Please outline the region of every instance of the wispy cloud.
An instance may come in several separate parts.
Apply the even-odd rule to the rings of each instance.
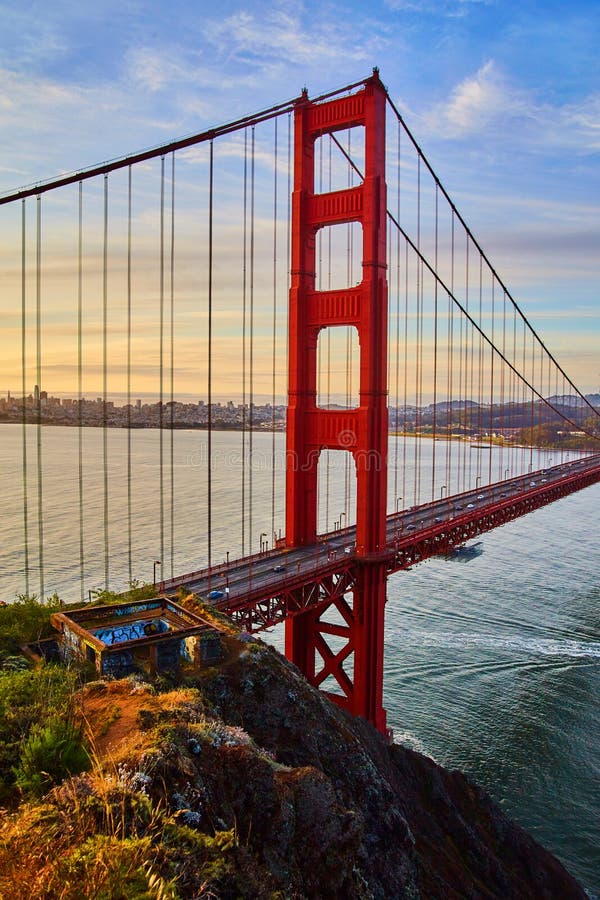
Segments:
[[[228,57],[236,56],[247,61],[264,59],[286,61],[292,59],[301,64],[320,64],[338,59],[361,61],[367,59],[378,37],[371,35],[366,37],[362,29],[357,29],[340,17],[317,21],[312,25],[306,16],[303,20],[298,14],[283,10],[274,10],[265,17],[259,17],[244,10],[222,20],[214,20],[208,23],[206,34],[211,43],[218,47],[226,46]]]
[[[385,0],[385,5],[393,11],[406,12],[429,13],[444,17],[459,17],[467,14],[470,7],[475,7],[481,5],[487,6],[493,4],[495,0],[441,0],[396,0]]]
[[[539,152],[571,150],[579,155],[596,152],[600,147],[600,93],[593,94],[577,102],[552,105],[546,101],[539,100],[532,91],[515,84],[492,60],[488,60],[474,73],[457,84],[446,99],[433,105],[420,118],[420,128],[430,135],[459,140],[478,137],[509,138],[513,144]]]

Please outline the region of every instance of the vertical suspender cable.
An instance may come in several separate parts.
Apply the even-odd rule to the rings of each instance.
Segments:
[[[523,376],[521,380],[521,418],[524,425],[525,423],[525,412],[527,387],[524,377],[526,370],[526,339],[527,335],[526,328],[526,323],[522,319],[522,366],[520,370]],[[521,461],[522,471],[525,472],[526,451],[525,442],[521,441],[522,446]]]
[[[36,429],[37,443],[37,460],[38,528],[39,564],[40,594],[40,601],[44,600],[45,589],[44,574],[44,539],[43,516],[43,469],[42,446],[41,411],[41,387],[42,383],[41,348],[41,232],[42,228],[41,215],[41,196],[37,195],[36,264],[36,373],[38,390],[36,415],[37,421]]]
[[[436,465],[437,407],[437,381],[438,359],[438,282],[436,278],[434,285],[434,349],[433,372],[433,424],[432,447],[432,478],[431,499],[435,501]],[[438,272],[438,201],[439,199],[437,183],[435,189],[435,246],[434,251],[435,271]]]
[[[79,556],[80,578],[80,593],[82,600],[85,596],[84,534],[83,457],[83,364],[82,339],[83,305],[83,185],[80,180],[78,187],[78,274],[77,305],[77,361],[78,383],[78,489],[79,511]]]
[[[530,451],[530,469],[533,469],[533,452],[534,442],[539,446],[538,436],[535,429],[536,411],[535,395],[533,391],[531,393],[531,419],[532,437]],[[531,363],[531,384],[534,389],[536,385],[535,380],[535,337],[532,336]]]
[[[214,181],[214,147],[212,139],[209,146],[209,210],[208,233],[208,370],[207,375],[208,385],[207,400],[208,404],[207,465],[207,558],[208,566],[212,566],[212,343],[213,289],[213,223]]]
[[[166,564],[165,555],[164,488],[164,326],[165,250],[165,157],[161,155],[160,162],[160,239],[159,288],[159,434],[159,516],[161,572]]]
[[[109,590],[109,487],[108,464],[108,424],[107,420],[108,380],[107,372],[108,364],[108,174],[104,175],[103,232],[103,366],[103,412],[102,416],[103,432],[103,522],[104,544],[104,576],[105,590]]]
[[[23,502],[24,561],[25,593],[29,597],[30,585],[29,536],[28,489],[27,427],[27,381],[26,362],[27,358],[26,335],[27,316],[26,303],[26,202],[24,198],[21,203],[21,381],[22,403],[22,468]]]
[[[458,429],[461,436],[461,440],[464,440],[465,408],[463,393],[463,331],[467,326],[467,322],[464,316],[459,315],[458,320],[458,417],[461,427]],[[456,469],[458,490],[462,492],[465,488],[463,475],[461,471],[461,462],[463,454],[463,447],[459,444],[457,451],[457,464]],[[454,294],[454,287],[451,292]]]
[[[446,481],[448,494],[454,494],[454,490],[452,476],[452,452],[453,430],[453,397],[454,333],[454,303],[450,295],[448,298],[448,364],[447,387],[447,427],[446,450]]]
[[[396,236],[396,319],[395,342],[396,346],[395,361],[395,417],[394,440],[394,511],[397,511],[398,498],[399,431],[398,415],[399,401],[399,385],[400,321],[400,263],[401,233],[397,228]],[[401,126],[398,122],[397,139],[397,219],[400,223],[401,209]],[[406,346],[403,351],[406,353]]]
[[[253,522],[253,435],[254,413],[254,278],[255,226],[255,129],[253,125],[251,132],[250,203],[250,289],[249,330],[249,455],[249,476],[248,518],[249,543],[251,547]]]
[[[170,540],[170,577],[174,578],[174,547],[175,543],[174,534],[175,510],[174,467],[174,340],[174,312],[175,296],[174,292],[175,240],[175,154],[174,151],[171,155],[171,212],[170,235],[170,310],[169,333],[170,397]]]
[[[273,286],[272,337],[272,373],[271,420],[271,531],[274,549],[276,543],[275,522],[275,431],[276,372],[277,304],[277,215],[278,193],[278,117],[274,121],[274,189],[273,204],[273,274],[272,278]]]
[[[467,321],[465,333],[465,406],[467,430],[463,444],[463,470],[467,489],[472,488],[472,470],[470,444],[472,439],[473,411],[472,403],[474,402],[473,387],[473,348],[475,337],[475,331],[471,323]],[[470,241],[468,233],[466,239],[466,286],[465,309],[470,313],[469,305],[471,266]]]
[[[470,442],[470,434],[472,419],[472,408],[470,404],[472,397],[472,368],[470,368],[470,345],[473,340],[473,329],[468,319],[465,323],[465,360],[464,384],[465,390],[465,403],[464,407],[465,417],[465,430],[463,444],[463,477],[465,486],[471,487],[471,463],[470,452],[468,457],[469,463],[467,468],[467,449]],[[465,310],[469,312],[470,257],[470,240],[467,232],[466,238],[465,273]],[[469,343],[469,334],[472,338]]]
[[[405,266],[404,293],[405,297],[404,312],[404,368],[403,415],[403,450],[402,481],[403,497],[406,504],[407,495],[406,493],[407,455],[407,411],[408,389],[408,321],[409,297],[408,254],[408,243],[405,239]]]
[[[477,445],[476,474],[481,475],[482,412],[483,392],[483,338],[481,332],[478,332],[478,388],[477,392],[478,400],[477,423],[478,436]],[[479,260],[479,326],[483,329],[483,260],[480,253]]]
[[[450,283],[452,296],[448,297],[449,322],[448,327],[449,342],[448,349],[448,399],[447,422],[446,467],[446,482],[449,495],[455,492],[452,486],[452,455],[453,425],[454,413],[453,400],[454,330],[454,302],[452,298],[454,294],[455,237],[455,225],[454,210],[451,210],[451,242]]]
[[[132,536],[132,461],[131,404],[132,400],[131,391],[132,325],[131,321],[132,311],[132,169],[130,164],[128,168],[128,177],[127,194],[128,198],[127,217],[127,382],[126,386],[127,392],[127,523],[128,545],[128,573],[129,583],[133,583]]]
[[[417,410],[416,416],[420,434],[422,434],[422,400],[421,396],[422,374],[422,328],[423,324],[422,293],[422,284],[423,270],[419,256],[421,245],[421,157],[418,153],[417,160],[417,227],[416,244],[417,248],[416,269],[416,358],[415,403]],[[414,504],[420,503],[421,497],[421,436],[417,437],[415,428],[415,481]]]
[[[491,340],[493,346],[490,353],[490,396],[489,419],[488,429],[490,449],[488,455],[488,483],[492,483],[492,447],[494,446],[493,439],[494,428],[493,428],[494,384],[495,338],[495,278],[492,272],[491,299]]]
[[[245,128],[244,133],[243,201],[243,254],[242,277],[242,302],[243,306],[242,315],[242,450],[241,454],[242,460],[241,495],[241,538],[242,556],[246,555],[246,437],[247,417],[246,412],[247,346],[247,203],[248,181],[248,150],[247,131]]]
[[[350,408],[351,382],[351,326],[346,326],[345,394],[345,407]],[[347,450],[344,455],[344,494],[343,507],[345,523],[348,524],[350,485],[350,456]],[[346,253],[346,282],[348,286],[352,283],[353,255],[353,242],[352,223],[348,223],[346,227],[347,242]],[[347,168],[347,186],[351,189],[353,182],[353,170],[350,161]],[[351,161],[351,130],[348,129],[348,160]],[[342,523],[340,514],[340,528]]]
[[[500,365],[500,432],[501,436],[499,460],[499,473],[498,480],[502,480],[506,474],[504,466],[504,448],[506,439],[505,434],[505,384],[506,364],[501,360]],[[506,357],[506,291],[503,289],[503,304],[502,345],[502,354],[505,359]]]
[[[518,420],[517,414],[518,400],[518,390],[515,373],[511,371],[511,423],[513,430]],[[513,365],[516,370],[517,364],[517,317],[515,308],[513,305]],[[511,467],[513,476],[521,473],[518,470],[518,453],[513,451],[512,458],[513,466]]]

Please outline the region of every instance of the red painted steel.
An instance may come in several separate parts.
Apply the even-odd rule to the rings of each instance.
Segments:
[[[294,128],[294,190],[292,200],[291,285],[289,303],[289,397],[287,426],[286,535],[288,548],[317,542],[317,476],[319,455],[323,449],[341,449],[353,453],[357,480],[356,551],[360,564],[350,592],[332,594],[325,606],[286,619],[286,654],[313,684],[320,685],[332,678],[340,692],[333,695],[336,701],[385,732],[385,712],[382,705],[384,613],[386,594],[387,389],[387,317],[385,139],[386,94],[376,72],[363,89],[350,96],[313,104],[305,94],[296,107]],[[352,325],[358,330],[360,349],[360,400],[358,409],[338,413],[317,408],[317,343],[320,330],[336,325]],[[315,235],[321,227],[357,221],[362,224],[362,281],[358,286],[334,291],[315,291]],[[314,195],[314,142],[317,137],[356,125],[365,128],[365,176],[361,185],[344,190]],[[345,625],[333,625],[322,618],[333,610]],[[346,642],[334,652],[327,640],[331,635]]]
[[[403,525],[410,514],[403,512],[388,516],[387,548],[384,556],[388,575],[450,550],[468,540],[485,533],[600,481],[600,460],[583,471],[557,481],[525,490],[436,523],[435,516],[467,495],[455,495],[418,508],[416,514],[429,509],[433,522],[415,531],[406,531]],[[301,569],[287,568],[284,576],[274,574],[270,585],[256,584],[215,604],[248,631],[260,631],[310,610],[321,611],[335,598],[342,597],[355,588],[361,564],[354,555],[327,553],[328,539],[341,535],[336,532],[324,537],[311,548],[312,552]],[[198,591],[202,596],[213,586],[222,585],[224,576],[245,564],[250,571],[261,561],[268,561],[271,572],[277,563],[285,563],[287,550],[277,549],[189,573],[161,583],[161,591],[174,595],[182,588]],[[522,478],[500,483],[503,489],[520,480],[529,483],[533,473]],[[354,540],[354,528],[343,529],[348,543]]]

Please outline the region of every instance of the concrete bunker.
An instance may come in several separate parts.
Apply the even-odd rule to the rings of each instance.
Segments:
[[[215,625],[166,597],[159,598],[103,606],[78,608],[51,614],[51,623],[60,633],[58,648],[60,658],[65,662],[79,661],[93,664],[99,676],[122,677],[140,669],[152,674],[168,670],[178,670],[185,662],[196,667],[213,665],[223,658],[222,632]]]

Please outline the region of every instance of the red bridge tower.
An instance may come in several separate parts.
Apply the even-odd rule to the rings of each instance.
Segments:
[[[292,203],[291,287],[289,305],[289,398],[287,427],[286,538],[289,547],[317,542],[317,478],[319,453],[324,449],[342,449],[353,453],[357,479],[356,563],[351,593],[286,620],[286,653],[312,684],[319,685],[332,675],[343,694],[329,694],[336,702],[385,731],[386,717],[382,703],[384,623],[386,592],[385,546],[387,473],[387,286],[386,271],[385,92],[376,71],[357,93],[320,103],[311,103],[305,95],[295,109],[294,164],[294,189]],[[320,330],[341,324],[357,327],[360,347],[360,405],[354,409],[335,411],[317,407],[317,343]],[[323,135],[356,126],[365,127],[365,173],[362,185],[321,195],[314,192],[314,141]],[[362,224],[362,282],[341,290],[315,291],[315,237],[320,228],[351,221]],[[345,624],[326,623],[321,618],[333,604]],[[328,634],[346,638],[346,646],[336,653],[327,644]],[[317,672],[318,656],[324,663]]]

